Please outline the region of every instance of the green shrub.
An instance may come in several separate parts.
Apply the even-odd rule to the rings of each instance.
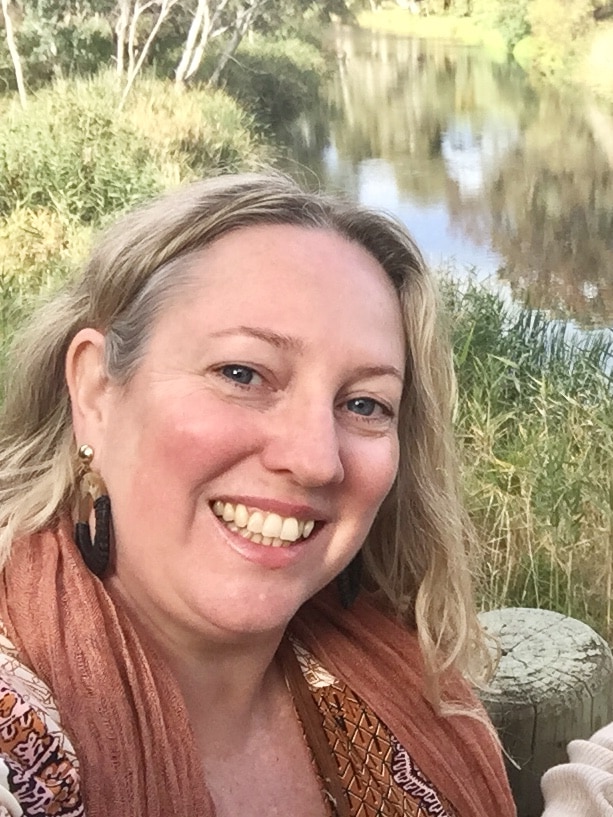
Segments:
[[[514,45],[529,33],[530,27],[527,15],[529,0],[474,0],[472,14],[484,27],[496,29],[501,33],[509,48],[513,48]]]
[[[98,15],[83,19],[72,19],[69,14],[67,19],[51,21],[36,14],[27,14],[17,33],[17,44],[22,60],[22,66],[26,82],[30,88],[39,88],[55,78],[91,75],[108,66],[114,53],[112,30],[108,21]]]
[[[237,102],[221,91],[194,88],[180,93],[171,82],[146,79],[137,82],[122,111],[117,110],[122,91],[113,74],[101,74],[90,80],[61,81],[33,97],[25,111],[15,102],[9,106],[0,123],[0,215],[7,215],[15,208],[51,208],[69,218],[96,224],[169,186],[221,170],[244,169],[266,158],[266,152],[256,136],[253,118],[242,109]]]
[[[592,0],[533,0],[527,12],[533,38],[532,68],[543,76],[555,80],[568,78],[574,68],[575,59],[582,51],[581,41],[595,26]]]
[[[140,81],[128,99],[125,110],[126,121],[146,141],[160,171],[165,186],[223,170],[234,171],[247,169],[267,158],[267,149],[256,136],[254,118],[226,93],[220,90],[192,86],[188,90],[175,88],[174,83],[147,78]]]
[[[0,222],[0,369],[3,350],[15,327],[25,315],[30,312],[33,304],[39,297],[57,289],[68,276],[72,275],[88,251],[91,238],[91,228],[60,216],[56,211],[44,209],[17,209],[5,220]]]
[[[14,103],[5,114],[0,124],[0,214],[8,215],[15,207],[51,208],[86,222],[98,222],[105,214],[124,209],[160,190],[160,179],[147,140],[118,114],[119,89],[109,76],[91,81],[62,81],[31,99],[25,111]]]
[[[272,41],[255,37],[248,41],[243,41],[234,58],[227,64],[223,76],[223,84],[226,91],[254,115],[260,127],[276,130],[283,125],[291,122],[303,111],[307,110],[316,102],[321,82],[327,70],[324,59],[314,47],[298,39],[290,39],[283,41]],[[204,68],[210,71],[211,65],[210,61]]]

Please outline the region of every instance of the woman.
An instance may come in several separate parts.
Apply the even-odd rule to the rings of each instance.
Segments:
[[[428,815],[503,817],[514,813],[496,742],[463,677],[484,654],[469,590],[463,518],[456,494],[449,430],[452,393],[450,357],[435,328],[433,287],[416,248],[399,224],[356,206],[302,191],[284,178],[257,175],[220,178],[180,190],[117,222],[95,250],[81,279],[35,316],[16,350],[4,416],[1,460],[3,581],[0,614],[3,623],[1,800],[10,814],[137,815]]]

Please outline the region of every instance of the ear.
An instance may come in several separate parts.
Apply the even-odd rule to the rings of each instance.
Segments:
[[[87,443],[96,450],[101,438],[105,423],[105,399],[108,393],[109,380],[104,363],[104,335],[93,328],[84,328],[77,333],[70,344],[66,357],[65,374],[71,401],[73,427],[77,444]]]

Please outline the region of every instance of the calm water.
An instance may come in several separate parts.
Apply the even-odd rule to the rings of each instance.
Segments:
[[[333,33],[338,67],[330,82],[324,105],[297,124],[292,137],[291,160],[314,172],[327,188],[346,191],[363,202],[392,211],[407,224],[430,263],[454,266],[461,275],[473,268],[480,279],[494,279],[518,300],[545,307],[586,327],[613,325],[613,113],[584,95],[566,96],[547,88],[535,90],[515,63],[494,64],[483,50],[450,43],[400,38],[340,28]]]

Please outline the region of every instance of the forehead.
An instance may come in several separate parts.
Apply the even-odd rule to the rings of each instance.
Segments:
[[[386,300],[398,301],[393,284],[380,263],[361,245],[330,229],[289,225],[258,225],[237,229],[221,237],[198,254],[192,265],[192,282],[197,286],[221,285],[224,279],[231,283],[239,278],[245,287],[257,282],[260,287],[273,286],[277,296],[284,292],[285,285],[300,282],[305,290],[313,283],[330,291],[361,290],[376,297],[377,301]]]
[[[191,263],[186,297],[179,296],[181,312],[197,310],[202,321],[212,328],[234,322],[256,324],[290,336],[296,334],[327,335],[331,343],[373,344],[394,346],[393,354],[404,353],[403,330],[398,296],[385,270],[366,249],[332,230],[291,225],[258,225],[238,229],[221,237],[198,254]]]

